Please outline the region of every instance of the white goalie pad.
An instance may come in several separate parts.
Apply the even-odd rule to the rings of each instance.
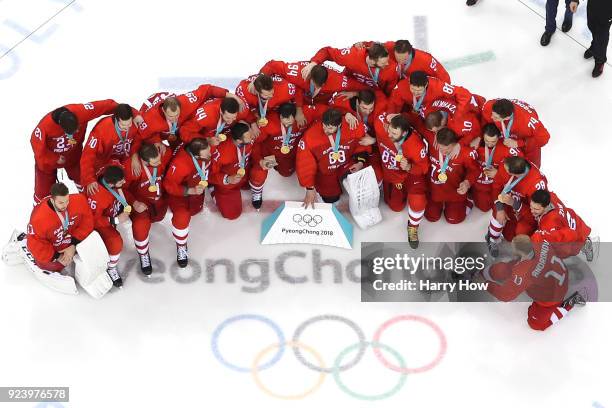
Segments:
[[[77,253],[74,258],[75,268],[75,277],[80,286],[88,292],[93,297],[97,299],[101,298],[111,289],[113,285],[112,281],[106,271],[109,259],[106,248],[99,234],[95,230],[84,240],[78,244]]]
[[[14,231],[8,244],[3,248],[2,257],[3,261],[9,265],[17,265],[20,263],[24,263],[28,269],[32,272],[36,279],[45,286],[53,290],[66,294],[77,294],[78,291],[73,277],[56,272],[48,271],[41,269],[35,262],[33,257],[27,247],[27,241],[25,233]]]
[[[366,229],[381,222],[382,216],[379,208],[380,192],[376,176],[372,167],[369,166],[357,172],[350,174],[343,180],[343,184],[349,196],[349,207],[351,214],[358,226],[362,229]]]

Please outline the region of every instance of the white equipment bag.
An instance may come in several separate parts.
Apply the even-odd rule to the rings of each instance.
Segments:
[[[42,269],[36,264],[32,255],[27,247],[27,241],[25,233],[15,230],[13,233],[9,242],[3,249],[2,256],[3,261],[8,265],[17,265],[23,262],[28,269],[32,272],[36,279],[45,286],[53,290],[66,294],[77,294],[78,292],[74,279],[68,275],[64,275],[58,272],[47,271]]]
[[[94,230],[87,238],[78,244],[77,253],[74,258],[75,270],[75,277],[80,286],[88,292],[93,297],[97,299],[101,298],[112,288],[113,284],[111,279],[106,271],[109,259],[107,251],[103,241],[99,234]]]
[[[76,280],[93,298],[100,298],[112,288],[112,282],[106,271],[106,265],[108,258],[104,245],[99,235],[94,230],[90,236],[78,245],[78,253],[74,258]],[[68,274],[68,267],[63,270],[66,274],[41,269],[35,262],[33,257],[27,247],[27,237],[25,233],[15,230],[8,244],[3,248],[2,259],[5,264],[12,266],[24,263],[40,283],[53,290],[66,294],[77,294],[78,292],[74,278]]]
[[[379,208],[380,192],[378,184],[373,168],[369,166],[357,172],[350,174],[343,180],[343,184],[349,196],[349,207],[351,214],[358,226],[362,229],[366,229],[381,222],[382,216]]]

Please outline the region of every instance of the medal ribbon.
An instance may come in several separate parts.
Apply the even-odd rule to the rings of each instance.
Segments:
[[[418,100],[413,95],[413,108],[414,112],[419,112],[420,109],[425,97],[427,92],[427,88],[425,88],[425,90],[421,96]]]
[[[406,62],[402,64],[398,64],[397,70],[398,69],[399,78],[402,79],[404,78],[404,74],[410,66],[413,60],[413,56],[411,52]]]
[[[445,156],[444,161],[442,155],[442,154],[439,150],[439,160],[441,164],[440,167],[440,173],[445,173],[448,167],[451,156],[450,154],[446,155]]]
[[[126,132],[125,139],[122,135],[122,131],[117,120],[115,120],[115,130],[118,136],[121,143],[124,144],[128,137],[129,129]]]
[[[171,135],[176,135],[176,133],[178,129],[178,122],[168,122],[169,124],[169,131]]]
[[[104,179],[102,179],[102,183],[107,190],[113,195],[116,200],[120,202],[123,206],[125,209],[128,205],[128,204],[125,198],[121,189],[118,189],[118,193],[111,187],[108,184]]]
[[[330,142],[330,144],[333,148],[336,153],[338,152],[340,143],[341,133],[341,128],[339,125],[336,133],[335,140],[330,136],[328,134],[328,138]]]
[[[409,132],[405,132],[402,136],[400,140],[398,142],[394,142],[396,149],[398,153],[399,154],[403,156],[403,151],[402,146],[409,134]]]
[[[262,104],[262,101],[260,96],[258,94],[258,102],[260,118],[265,118],[267,113],[267,111],[268,101],[266,100],[265,104]]]
[[[245,168],[246,156],[244,151],[245,149],[245,145],[243,144],[242,143],[240,147],[237,146],[237,152],[239,163],[239,167],[244,169]],[[242,151],[240,150],[241,148],[242,150]]]
[[[204,172],[202,168],[195,157],[192,153],[189,153],[191,157],[194,164],[196,170],[198,174],[202,181],[206,181],[207,180]]]
[[[289,126],[286,130],[285,127],[281,122],[281,129],[283,137],[283,140],[282,145],[285,146],[289,146],[291,138],[292,138],[292,126]]]
[[[486,145],[485,148],[485,157],[486,167],[489,168],[492,166],[492,162],[494,155],[497,144],[496,147],[495,145],[489,153],[489,149]]]
[[[527,167],[526,171],[516,179],[511,178],[505,186],[502,191],[502,194],[507,194],[527,175],[529,171],[529,167]]]
[[[223,131],[225,127],[225,123],[222,118],[221,116],[216,127],[215,136],[218,136]]]
[[[373,74],[371,67],[366,63],[366,65],[368,68],[368,69],[370,76],[374,82],[378,84],[378,81],[380,72],[380,68],[376,68]]]
[[[511,133],[510,134],[513,124],[514,116],[513,113],[510,117],[510,118],[507,128],[503,119],[501,122],[502,130],[503,136],[504,134],[504,139],[506,139],[510,137]]]
[[[148,164],[142,160],[141,159],[142,165],[142,166],[149,181],[150,186],[154,186],[156,185],[157,177],[157,167],[153,167],[153,172],[152,176],[151,173],[148,168]]]
[[[56,209],[55,205],[52,201],[51,203],[52,205],[56,214],[60,220],[62,224],[62,227],[64,232],[68,230],[69,224],[69,214],[66,208],[65,213],[66,214],[65,219],[57,209]]]

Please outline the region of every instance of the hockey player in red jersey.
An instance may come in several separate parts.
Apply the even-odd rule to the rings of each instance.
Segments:
[[[459,136],[459,143],[467,148],[477,146],[481,139],[482,132],[479,119],[476,114],[469,112],[459,119],[454,115],[446,110],[436,110],[429,113],[425,118],[424,122],[417,121],[417,130],[428,139],[432,138],[441,128],[447,127],[454,131]],[[427,133],[432,133],[432,135],[427,135]]]
[[[68,188],[62,182],[51,185],[50,196],[45,198],[33,209],[27,229],[27,246],[36,263],[41,269],[54,272],[59,272],[67,266],[72,263],[78,244],[86,238],[93,230],[94,224],[93,217],[86,198],[80,194],[69,194]]]
[[[341,49],[330,47],[323,47],[311,58],[311,62],[301,70],[303,79],[307,79],[315,65],[321,64],[326,61],[331,61],[345,68],[344,73],[355,78],[355,79],[371,88],[381,89],[388,96],[397,82],[396,67],[394,62],[390,61],[389,54],[383,45],[379,43],[373,43],[367,48],[354,47]]]
[[[80,187],[80,161],[83,143],[88,122],[104,115],[112,114],[117,107],[117,103],[112,98],[83,104],[73,104],[62,106],[44,116],[32,133],[30,142],[34,153],[35,169],[34,204],[38,203],[49,194],[51,186],[56,182],[58,169],[64,168],[71,179]]]
[[[494,203],[492,215],[490,221],[486,240],[492,255],[497,257],[498,251],[497,246],[501,239],[502,233],[509,242],[516,235],[529,234],[534,226],[524,223],[518,223],[519,219],[525,220],[529,218],[529,198],[535,191],[547,189],[547,180],[537,167],[522,157],[512,156],[504,159],[504,166],[500,166],[493,180],[491,199]]]
[[[546,241],[533,243],[527,235],[516,235],[512,241],[513,253],[517,258],[509,262],[500,262],[492,265],[489,271],[490,275],[493,280],[488,282],[487,290],[500,301],[511,301],[518,297],[522,292],[526,292],[534,302],[528,308],[527,324],[533,329],[541,331],[545,330],[563,318],[576,304],[583,305],[587,302],[582,293],[576,292],[564,300],[568,290],[569,275],[567,268],[562,259],[557,256],[554,246]]]
[[[188,143],[196,137],[206,137],[210,146],[216,146],[227,138],[230,127],[235,123],[247,119],[249,113],[246,109],[240,112],[240,106],[235,98],[227,97],[222,98],[211,99],[203,103],[196,111],[195,116],[185,122],[181,128],[181,139],[184,143]]]
[[[531,237],[534,242],[548,241],[553,245],[559,257],[564,258],[577,255],[581,252],[585,253],[588,262],[593,260],[593,245],[589,236],[591,232],[591,228],[578,216],[574,210],[565,206],[555,193],[544,190],[537,190],[531,195],[530,204],[531,215],[536,222],[536,228]]]
[[[435,77],[446,83],[451,83],[450,75],[440,62],[427,52],[414,48],[408,40],[385,41],[383,45],[386,49],[390,57],[390,60],[396,64],[396,72],[398,81],[405,78],[409,78],[411,73],[417,71],[424,71],[428,76]],[[354,45],[357,47],[368,47],[375,42],[370,41],[368,42],[361,42]]]
[[[518,100],[498,99],[486,101],[483,107],[482,112],[482,123],[494,123],[500,130],[504,139],[504,144],[509,147],[519,147],[524,153],[526,158],[540,168],[541,162],[541,148],[549,142],[550,134],[539,119],[538,115],[534,108],[524,102]]]
[[[101,186],[96,193],[88,199],[89,203],[94,215],[94,228],[100,235],[108,251],[109,259],[107,271],[115,287],[121,287],[123,283],[117,267],[123,246],[123,240],[117,228],[118,225],[129,220],[133,209],[130,204],[133,200],[131,194],[126,190],[122,190],[125,185],[125,177],[123,169],[119,166],[111,165],[106,168],[103,174],[99,179]]]
[[[483,131],[483,141],[475,150],[475,158],[481,168],[480,174],[476,182],[472,187],[470,191],[470,195],[476,207],[486,213],[492,209],[494,201],[492,193],[492,185],[499,168],[503,166],[505,158],[513,156],[523,156],[518,148],[510,148],[503,144],[503,140],[500,132],[495,125],[489,123],[484,126]]]
[[[373,128],[378,117],[386,108],[386,96],[381,92],[368,89],[346,95],[342,94],[338,94],[329,101],[330,106],[336,108],[345,113],[345,118],[351,127],[354,128],[360,123],[366,124],[366,132]]]
[[[350,129],[348,122],[343,120],[341,111],[330,108],[323,113],[321,122],[315,122],[306,132],[298,144],[298,150],[296,160],[296,172],[300,185],[306,189],[304,207],[313,206],[316,198],[316,191],[320,194],[324,202],[333,203],[339,200],[342,192],[340,184],[340,178],[348,172],[355,172],[361,170],[367,162],[371,147],[359,144],[365,133],[365,126],[361,123],[354,129]]]
[[[377,118],[374,126],[378,148],[379,160],[373,163],[379,162],[382,168],[384,200],[392,210],[398,212],[403,210],[408,202],[408,239],[412,248],[418,248],[418,227],[423,217],[427,201],[426,197],[427,187],[427,175],[430,165],[425,144],[418,133],[411,128],[406,118],[400,115],[393,117],[389,124],[386,120],[386,113],[382,112]]]
[[[152,271],[151,259],[149,252],[149,233],[152,223],[158,222],[164,219],[168,207],[165,193],[162,187],[162,181],[168,165],[172,157],[172,153],[168,148],[162,155],[154,144],[145,142],[140,147],[138,154],[141,161],[141,171],[139,177],[132,174],[131,161],[127,162],[125,171],[126,183],[124,189],[128,190],[133,197],[133,210],[130,215],[132,222],[132,229],[135,247],[140,259],[141,271],[146,275],[150,275]]]
[[[424,120],[428,113],[437,109],[433,107],[434,102],[440,100],[448,100],[452,101],[456,104],[457,109],[454,115],[458,121],[462,121],[464,116],[470,111],[477,113],[479,111],[478,98],[474,97],[466,88],[456,85],[451,85],[436,78],[427,76],[425,72],[421,71],[416,71],[411,74],[409,78],[401,80],[393,90],[388,101],[388,105],[387,110],[392,113],[398,113],[404,111],[408,112],[410,121],[416,125],[418,120]]]
[[[266,126],[268,122],[267,116],[269,111],[276,110],[282,104],[288,102],[295,102],[298,107],[298,113],[296,119],[300,125],[305,124],[305,119],[302,112],[302,100],[303,102],[302,90],[279,76],[270,76],[261,73],[252,76],[240,82],[235,92],[243,102],[247,110],[251,111],[251,116],[247,118],[247,121],[252,122],[251,128],[255,137],[259,136],[259,128]]]
[[[116,164],[123,164],[130,156],[130,151],[133,143],[140,137],[137,129],[133,122],[133,112],[131,107],[126,104],[119,104],[115,110],[113,115],[102,119],[97,123],[91,131],[86,144],[84,146],[80,162],[81,172],[81,182],[86,188],[87,194],[91,196],[98,191],[99,187],[97,180],[97,175],[104,167],[112,162]]]
[[[242,103],[234,94],[223,88],[208,84],[203,84],[196,89],[184,94],[176,95],[162,92],[150,96],[141,108],[144,120],[138,127],[143,140],[156,144],[161,151],[166,150],[161,141],[167,140],[171,147],[178,147],[181,127],[184,123],[192,117],[200,105],[211,98],[219,98],[230,97],[235,98]],[[139,160],[137,154],[133,154],[133,169],[139,173],[140,168],[138,166]],[[136,145],[136,152],[140,146]]]
[[[252,157],[255,141],[251,128],[243,123],[237,123],[231,129],[230,133],[231,137],[219,145],[213,155],[213,160],[216,170],[210,179],[214,187],[213,198],[221,214],[224,218],[232,220],[238,218],[242,212],[241,188],[248,182],[251,166],[261,166],[261,163],[252,163]],[[260,208],[262,201],[261,190],[252,190],[253,194],[252,201],[254,208]]]
[[[326,103],[335,93],[340,92],[359,91],[370,87],[345,74],[323,65],[317,65],[313,66],[307,78],[303,78],[300,71],[309,64],[309,61],[303,61],[290,63],[274,60],[270,60],[261,68],[260,72],[271,76],[276,75],[280,76],[302,90],[303,97],[303,101],[299,106],[313,105],[321,103]]]
[[[192,217],[203,210],[205,189],[209,184],[212,171],[211,150],[207,140],[203,138],[195,138],[178,151],[170,163],[165,175],[162,185],[168,196],[168,203],[173,214],[172,219],[172,231],[177,247],[177,264],[184,269],[188,263],[188,252],[187,241],[189,233],[189,225]]]
[[[249,173],[249,182],[252,194],[252,203],[256,209],[260,208],[263,201],[263,187],[268,175],[268,171],[274,167],[282,177],[290,177],[295,171],[297,145],[307,127],[298,125],[295,119],[296,111],[296,105],[292,103],[284,103],[279,108],[277,113],[268,114],[269,123],[261,129],[261,133],[258,137],[252,153],[252,166]],[[307,106],[305,112],[307,120],[307,126],[315,120],[318,111],[313,107]]]
[[[439,220],[443,213],[448,223],[457,224],[464,221],[471,208],[467,198],[468,189],[475,183],[479,173],[479,168],[469,149],[458,144],[459,139],[456,133],[448,128],[442,128],[436,133],[435,141],[428,141],[429,155],[431,169],[429,174],[430,194],[425,213],[425,218],[432,223]]]

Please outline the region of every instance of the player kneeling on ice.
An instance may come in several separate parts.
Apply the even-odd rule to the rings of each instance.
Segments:
[[[128,221],[133,210],[129,203],[133,203],[133,198],[131,194],[128,190],[122,190],[126,182],[123,169],[118,166],[108,166],[104,172],[98,183],[102,186],[89,200],[89,204],[94,214],[94,229],[100,234],[108,252],[109,258],[107,272],[112,280],[115,287],[120,287],[124,284],[117,267],[123,246],[123,240],[118,230],[117,232],[117,226]]]
[[[593,243],[589,235],[592,229],[578,216],[574,210],[565,206],[555,193],[544,190],[537,190],[531,196],[530,209],[533,220],[533,232],[531,237],[534,242],[541,242],[545,240],[549,242],[554,243],[556,251],[560,258],[565,258],[578,255],[582,251],[585,255],[588,262],[592,261],[594,257],[594,252]],[[522,219],[519,223],[525,222]]]
[[[530,234],[532,228],[530,224],[519,223],[519,220],[524,220],[530,217],[529,203],[531,195],[538,190],[545,190],[547,186],[547,179],[536,166],[522,157],[511,156],[504,159],[504,166],[500,166],[494,178],[491,192],[494,205],[487,234],[485,238],[492,256],[496,257],[499,252],[498,245],[501,240],[502,232],[507,241],[511,241],[515,235]]]
[[[168,195],[168,203],[173,214],[172,219],[172,231],[177,247],[177,264],[184,269],[188,263],[188,253],[187,242],[191,217],[203,210],[205,189],[209,184],[211,169],[211,149],[206,138],[195,138],[176,153],[169,166],[163,181],[163,187]]]
[[[133,204],[134,210],[130,215],[132,222],[132,229],[135,246],[139,256],[142,273],[148,276],[152,273],[152,266],[149,251],[149,233],[152,223],[162,221],[166,214],[168,205],[162,186],[162,181],[169,163],[172,158],[172,152],[168,149],[162,154],[154,144],[144,142],[138,152],[141,171],[137,177],[134,173],[131,160],[126,163],[126,188],[134,198]]]
[[[296,159],[296,171],[300,185],[307,189],[304,201],[305,207],[314,206],[317,191],[325,203],[334,203],[339,200],[342,193],[340,179],[349,172],[353,173],[362,169],[367,161],[372,147],[360,144],[366,132],[365,127],[362,122],[353,130],[338,109],[330,108],[323,113],[322,120],[313,124],[306,132],[299,144]]]
[[[471,203],[468,202],[467,193],[470,187],[474,185],[479,173],[478,166],[471,153],[466,147],[458,144],[458,135],[449,128],[442,128],[437,133],[434,140],[429,141],[429,157],[431,165],[430,176],[430,195],[425,212],[425,218],[432,223],[439,220],[443,213],[448,223],[455,224],[463,222],[471,209]]]
[[[374,161],[373,165],[382,167],[384,200],[392,210],[398,212],[403,211],[408,202],[408,240],[412,248],[418,248],[418,227],[423,217],[427,201],[426,195],[427,189],[427,174],[430,163],[428,158],[426,145],[418,133],[412,129],[406,118],[401,115],[394,116],[389,123],[386,121],[387,113],[381,113],[375,123],[375,131],[380,159]]]
[[[51,185],[51,195],[42,199],[32,212],[26,234],[16,232],[3,252],[3,260],[9,264],[25,263],[39,281],[49,288],[68,294],[78,294],[71,272],[73,264],[75,278],[85,290],[96,298],[100,298],[113,286],[105,271],[107,258],[100,238],[96,233],[92,233],[94,226],[94,219],[85,197],[80,194],[69,194],[68,188],[62,182]]]
[[[561,319],[577,304],[582,305],[586,303],[585,294],[576,292],[564,300],[568,290],[569,277],[567,267],[555,251],[555,246],[547,241],[533,243],[528,235],[516,235],[512,241],[513,253],[517,258],[509,262],[500,262],[492,265],[489,270],[490,280],[487,290],[500,301],[511,301],[525,291],[533,301],[528,310],[528,317],[527,322],[532,329],[543,331]]]

